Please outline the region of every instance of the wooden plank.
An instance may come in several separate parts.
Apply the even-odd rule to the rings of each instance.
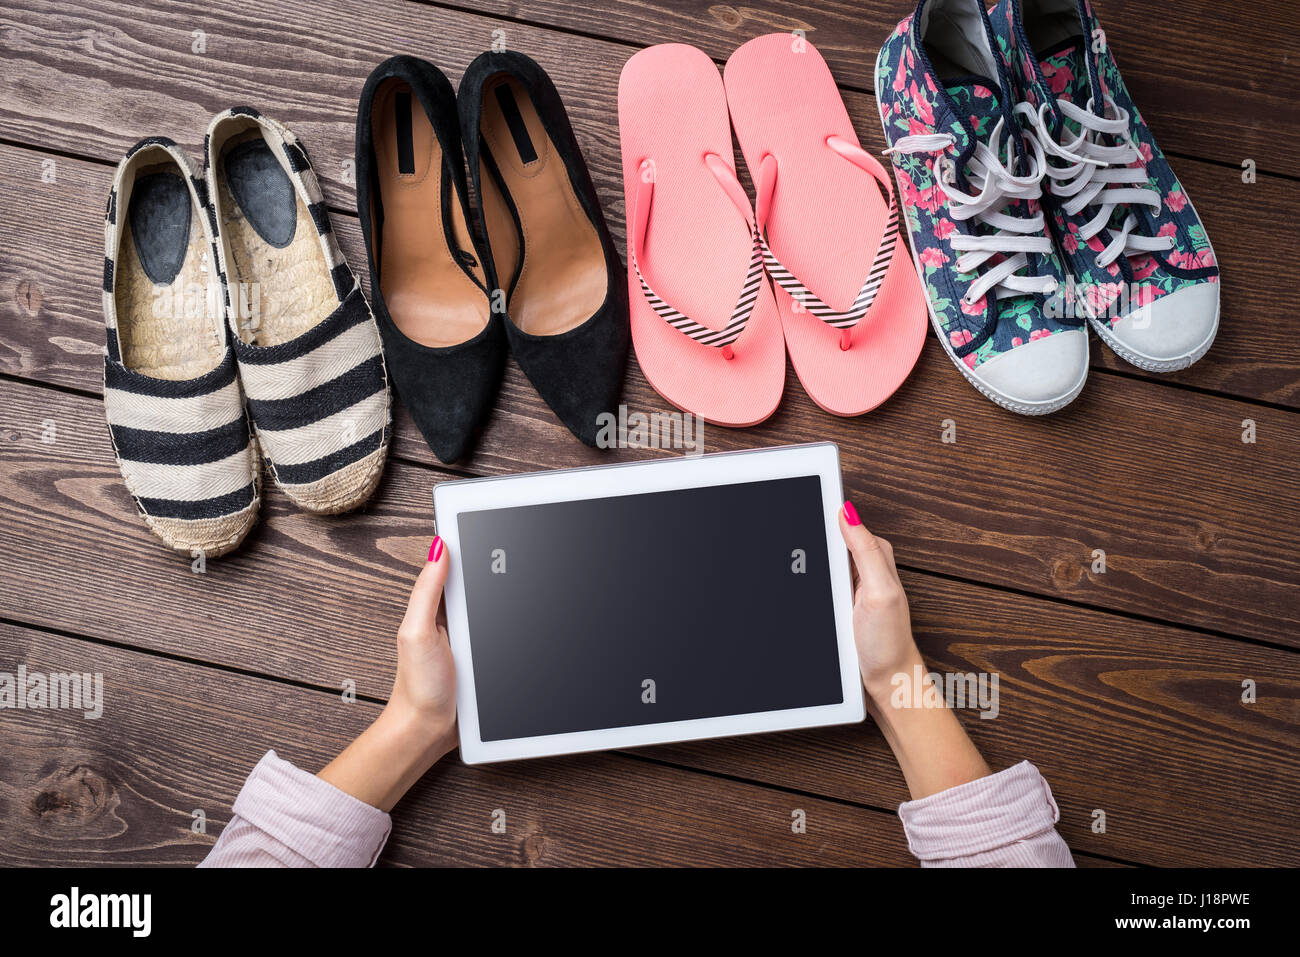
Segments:
[[[970,720],[970,730],[996,767],[1028,757],[1041,764],[1063,807],[1063,832],[1078,850],[1144,863],[1294,861],[1295,821],[1278,812],[1298,784],[1300,657],[1295,653],[1212,637],[919,573],[906,574],[921,648],[941,670],[999,672],[1002,715],[995,721]],[[329,519],[301,515],[272,490],[261,529],[241,553],[209,563],[201,576],[158,546],[138,522],[109,455],[96,400],[19,383],[0,381],[0,406],[9,410],[0,455],[0,521],[8,531],[0,562],[0,615],[9,619],[332,689],[351,678],[363,696],[385,697],[392,678],[392,641],[414,569],[427,546],[431,486],[440,474],[405,462],[392,463],[375,503],[362,514]],[[889,809],[905,797],[899,772],[874,727],[866,726],[708,743],[649,752],[663,759],[782,787]],[[1245,677],[1259,682],[1260,703],[1252,709],[1235,704]],[[1101,806],[1115,822],[1106,836],[1090,833],[1091,811]],[[57,426],[52,446],[39,442],[41,420]]]
[[[1264,476],[1255,475],[1257,460],[1246,455],[1206,463],[1204,449],[1217,449],[1218,432],[1210,423],[1237,418],[1254,408],[1182,393],[1165,394],[1142,384],[1102,386],[1101,400],[1090,409],[1083,433],[1074,436],[1072,430],[1080,425],[1075,411],[1061,419],[1061,426],[1025,425],[1028,434],[1007,445],[1001,425],[1010,419],[984,407],[973,393],[967,395],[936,376],[936,369],[955,379],[932,342],[916,379],[883,413],[901,409],[891,420],[877,419],[876,415],[850,426],[850,434],[837,437],[845,447],[850,486],[856,495],[871,496],[874,513],[868,516],[873,525],[890,534],[916,565],[1071,599],[1177,619],[1234,633],[1245,633],[1282,642],[1293,641],[1295,615],[1277,614],[1277,609],[1294,609],[1294,572],[1279,557],[1294,554],[1294,540],[1284,529],[1295,527],[1295,500],[1280,466],[1296,435],[1287,415],[1258,415],[1262,435],[1270,437],[1265,457],[1279,465]],[[372,680],[376,695],[384,692],[384,675],[391,662],[386,654],[391,634],[391,623],[375,625],[372,641],[349,659],[352,650],[346,642],[330,647],[331,636],[341,626],[356,629],[355,607],[400,608],[406,579],[394,577],[393,572],[409,574],[405,556],[407,550],[415,561],[424,538],[403,533],[425,518],[429,476],[419,470],[393,469],[381,505],[394,507],[385,515],[378,507],[359,520],[302,526],[303,518],[272,497],[272,522],[255,547],[274,554],[281,567],[268,574],[254,561],[245,568],[245,579],[233,591],[242,602],[234,607],[259,607],[265,602],[265,582],[282,582],[284,568],[300,561],[303,550],[324,553],[306,560],[312,567],[291,573],[294,591],[319,589],[319,581],[332,574],[345,583],[344,588],[367,587],[361,599],[354,598],[351,610],[342,602],[337,609],[306,608],[319,615],[326,647],[320,659],[314,644],[323,637],[282,615],[296,645],[283,653],[276,621],[255,639],[236,634],[237,654],[247,654],[254,667],[265,661],[269,667],[302,676],[298,679],[332,688],[338,679],[339,665],[358,662]],[[66,170],[77,161],[57,159],[58,181],[54,189],[38,194],[38,177],[28,174],[11,178],[17,192],[5,189],[6,194],[41,197],[33,206],[23,206],[24,216],[3,223],[24,257],[30,250],[25,277],[47,275],[49,262],[74,264],[68,275],[79,278],[51,297],[48,292],[36,318],[16,312],[4,317],[5,348],[12,348],[19,373],[85,389],[96,389],[100,336],[97,296],[87,291],[96,288],[100,209],[110,170],[86,164],[90,173],[69,191]],[[87,535],[73,557],[96,554],[106,536],[115,543],[129,535],[144,535],[132,514],[110,462],[101,472],[69,475],[54,467],[42,472],[27,467],[19,479],[28,483],[15,498],[22,506],[6,510],[26,522],[23,558],[32,561],[53,562],[46,554],[50,542],[48,523],[64,509],[73,516],[72,527],[83,519],[79,507],[114,514],[111,532]],[[479,455],[467,467],[474,472],[511,471],[519,468],[574,464],[601,458],[576,447],[532,393],[531,389],[513,369],[504,389],[500,408]],[[1252,339],[1248,348],[1233,339],[1233,364],[1224,363],[1226,376],[1242,380],[1253,376],[1267,382],[1255,395],[1272,401],[1294,402],[1294,345],[1282,335],[1285,328],[1273,319],[1280,316],[1274,303],[1267,302],[1270,277],[1259,264],[1269,262],[1269,250],[1280,248],[1270,233],[1256,249],[1248,238],[1235,245],[1242,250],[1242,264],[1230,264],[1224,254],[1229,284],[1238,276],[1250,277],[1249,289],[1238,289],[1230,301],[1252,303],[1250,312],[1265,317],[1261,325],[1277,332],[1278,349],[1263,348],[1269,341]],[[168,626],[161,608],[150,610],[150,603],[158,605],[156,569],[140,572],[145,565],[171,563],[159,550],[149,551],[149,557],[135,559],[137,575],[128,591],[136,604],[155,616],[141,626],[144,632],[154,629],[175,653],[201,656],[240,631],[239,612],[229,613],[230,582],[224,582],[218,595],[196,598],[191,592],[179,591],[180,604],[193,612],[199,636],[197,644],[175,636],[175,607],[165,609],[172,616]],[[303,122],[312,123],[311,110],[322,110],[332,118],[319,123],[326,159],[309,132],[287,110],[278,113],[313,142],[312,150],[328,181],[327,189],[342,207],[350,204],[350,193],[339,182],[344,161],[351,152],[347,98],[336,95],[327,106],[302,105]],[[824,434],[827,422],[798,393],[794,383],[786,407],[771,427],[738,434],[714,430],[709,435],[710,449],[789,441]],[[1231,194],[1231,210],[1222,221],[1263,222],[1261,229],[1277,228],[1277,210],[1292,202],[1293,190],[1277,181],[1267,181]],[[1138,561],[1126,568],[1119,589],[1110,589],[1108,579],[1078,573],[1089,561],[1093,544],[1085,535],[1100,526],[1126,546],[1136,544]],[[962,440],[968,435],[968,407],[960,403],[970,401],[969,414],[976,415],[987,449],[962,457],[950,456],[941,463],[932,461],[946,450],[917,437],[937,435],[937,409],[952,409],[961,424]],[[576,100],[569,95],[593,168],[605,155],[609,169],[617,169],[616,138],[608,127],[612,92],[603,115],[594,117],[587,97]],[[286,78],[292,76],[292,44],[274,27],[250,35],[270,38],[271,58],[262,62],[278,75],[268,81],[268,90],[283,98]],[[57,255],[32,239],[31,222],[75,222],[68,234],[76,240],[67,255]],[[199,116],[193,128],[196,139],[206,117],[185,95],[167,94],[165,110],[149,119],[150,125],[183,110]],[[431,461],[405,420],[399,428],[398,453],[409,460]],[[1189,189],[1198,196],[1215,189],[1235,188],[1235,173],[1207,167],[1206,186],[1195,185],[1188,177]],[[1017,500],[1012,507],[997,501],[987,516],[978,510],[989,504],[979,491],[1023,486],[1020,495],[1027,495],[1030,503]],[[656,408],[662,405],[635,371],[630,376],[629,399],[635,407]],[[1027,477],[1009,463],[985,461],[992,455],[1041,460],[1047,450],[1047,468]],[[1041,602],[1033,602],[1010,617],[1009,627],[998,632],[1001,636],[1023,636],[1024,620],[1034,621]],[[964,471],[969,480],[964,484],[975,491],[949,503],[941,494],[954,472]],[[869,142],[874,131],[869,98],[850,96],[850,110],[866,122],[863,125]],[[67,592],[84,588],[84,580],[69,568],[45,579]],[[188,84],[205,96],[222,97],[222,83],[205,72]],[[536,33],[547,44],[538,48],[581,56],[585,50],[568,46],[569,40]],[[1087,486],[1089,494],[1079,499],[1079,462],[1087,462],[1102,476]],[[19,579],[7,571],[14,585],[5,600],[25,609],[29,593],[16,587],[40,578]],[[128,76],[129,72],[112,62],[112,50],[104,52],[109,63],[92,66],[111,82]],[[32,491],[43,482],[62,499],[36,519],[30,513],[54,500],[41,500]],[[1238,386],[1224,386],[1196,378],[1214,365],[1208,360],[1185,375],[1185,382],[1232,391]],[[610,207],[621,207],[614,175],[597,179]],[[1034,741],[1032,735],[1015,732],[1005,755],[1012,760]],[[1130,820],[1140,820],[1149,834],[1150,805],[1122,804]],[[1079,510],[1077,517],[1057,515],[1059,504],[1048,494],[1067,489],[1071,507]],[[1078,555],[1063,565],[1051,550],[1063,540],[1077,546]],[[1096,618],[1094,629],[1109,629],[1123,647],[1127,633],[1115,630],[1114,619],[1091,612]],[[0,285],[0,295],[9,309],[23,277],[15,269],[11,286]],[[355,89],[374,59],[346,63]],[[581,92],[586,84],[569,68],[566,77],[555,67],[560,85]],[[347,249],[358,262],[355,226],[350,222],[341,223]],[[1264,581],[1254,583],[1262,592],[1238,594],[1238,586],[1253,580],[1252,569],[1262,569]],[[1277,503],[1274,513],[1249,520],[1254,504],[1262,500]],[[972,587],[960,583],[942,583],[950,590],[955,608]],[[1230,325],[1225,315],[1224,346],[1233,330],[1248,330],[1256,317]],[[64,419],[59,400],[42,400],[46,411],[55,408],[54,419],[61,429]],[[68,133],[101,143],[104,137],[73,124]],[[1171,444],[1176,461],[1154,468],[1146,459],[1168,454]],[[84,416],[88,435],[96,428],[102,441],[102,424],[95,413]],[[41,422],[33,413],[21,422],[30,440]],[[321,77],[328,71],[324,65],[337,50],[329,48],[314,61]],[[123,141],[116,149],[131,141],[143,128],[111,134]],[[102,448],[87,446],[88,461],[105,462]],[[877,756],[881,774],[896,773],[882,751]],[[931,584],[940,580],[921,575],[912,590],[938,587]],[[100,587],[111,592],[120,585],[112,575],[104,575]],[[1159,849],[1138,849],[1144,860],[1161,860]],[[1112,573],[1125,553],[1109,546]],[[58,38],[49,38],[42,56],[61,50]],[[73,198],[41,205],[48,194],[64,194]],[[1120,435],[1117,447],[1113,430],[1092,423],[1119,423]],[[1270,664],[1276,673],[1287,675],[1285,659]],[[1231,488],[1235,472],[1246,476],[1244,487]],[[1229,651],[1209,656],[1213,661],[1236,659]],[[1248,846],[1249,835],[1235,834],[1236,847]],[[6,34],[6,43],[26,42],[21,34]],[[1269,538],[1268,522],[1276,522],[1283,530]],[[371,587],[385,588],[383,602],[377,601]],[[131,47],[132,55],[148,50],[148,42]],[[1195,641],[1217,647],[1213,639],[1191,635]],[[351,522],[369,523],[355,536]],[[1172,480],[1169,487],[1152,486],[1152,480]],[[24,303],[30,303],[30,285],[22,287]],[[232,41],[241,54],[254,47]],[[1190,612],[1179,606],[1184,598],[1192,598]],[[1212,219],[1210,232],[1217,237],[1223,233]],[[67,326],[46,327],[40,324],[52,319]],[[614,76],[621,62],[621,55],[611,60]],[[16,154],[39,158],[43,155],[17,149]],[[1086,791],[1076,807],[1087,811]],[[1131,472],[1126,478],[1115,471],[1129,465]],[[339,548],[351,550],[348,558],[338,559]],[[1098,853],[1113,853],[1113,848],[1098,844]],[[1201,465],[1188,469],[1184,462],[1195,458]],[[1160,582],[1153,605],[1151,582]],[[108,97],[99,86],[90,97]],[[1254,192],[1261,184],[1277,194]],[[11,346],[8,329],[19,329]],[[1268,801],[1257,812],[1269,816]],[[156,547],[143,538],[143,551]],[[621,453],[615,457],[630,458],[641,453]],[[1048,770],[1055,783],[1060,769]],[[960,540],[964,545],[954,550],[949,543]],[[99,628],[112,628],[112,620],[97,625]],[[1154,536],[1142,520],[1154,523]],[[90,199],[76,199],[78,188]],[[32,89],[19,90],[17,95],[32,95]],[[1214,552],[1225,547],[1227,560]],[[97,156],[111,162],[113,153]],[[1263,450],[1241,449],[1257,456]],[[37,521],[47,522],[43,535]],[[238,67],[246,77],[252,68]],[[1044,586],[1044,573],[1054,577]],[[1091,402],[1097,382],[1088,391]],[[38,329],[34,336],[27,336],[31,327]],[[989,413],[987,419],[978,419],[979,413]],[[1185,847],[1167,853],[1186,853]],[[117,494],[117,504],[106,505]],[[1086,590],[1100,587],[1099,595]],[[586,128],[578,118],[586,117]],[[1265,853],[1276,854],[1276,846]]]
[[[1186,0],[1169,14],[1153,15],[1149,0],[1098,0],[1094,6],[1132,95],[1165,150],[1237,164],[1251,157],[1262,167],[1293,175],[1300,171],[1293,153],[1274,134],[1275,129],[1300,126],[1300,111],[1291,92],[1300,87],[1300,36],[1279,26],[1293,21],[1294,7],[1285,0],[1252,3],[1249,18],[1218,0]],[[841,86],[872,92],[874,66],[879,49],[900,20],[917,7],[913,0],[871,5],[845,0],[768,0],[760,5],[711,3],[698,0],[614,0],[601,4],[598,18],[579,0],[455,0],[447,5],[643,46],[659,43],[688,43],[699,47],[722,64],[741,43],[768,32],[801,30],[818,47]]]
[[[338,5],[346,15],[325,24],[309,49],[284,25],[301,16],[301,7],[286,0],[260,0],[218,18],[208,10],[177,2],[161,4],[162,17],[129,4],[98,0],[88,5],[54,7],[67,29],[54,28],[44,0],[25,0],[9,14],[24,26],[0,36],[14,82],[0,90],[0,124],[5,138],[116,163],[123,151],[145,133],[163,132],[197,152],[210,114],[235,102],[251,102],[289,124],[309,145],[331,204],[349,210],[355,201],[349,182],[356,100],[367,72],[382,58],[396,51],[429,56],[455,80],[475,51],[489,45],[496,20],[407,3],[355,12],[350,2]],[[1300,191],[1294,182],[1264,176],[1250,186],[1241,183],[1236,137],[1230,167],[1181,159],[1177,165],[1223,260],[1225,310],[1220,338],[1206,360],[1169,378],[1203,388],[1300,408],[1300,345],[1273,276],[1277,250],[1288,248],[1287,224],[1300,216]],[[622,236],[623,205],[616,113],[617,77],[632,47],[505,23],[509,44],[533,52],[551,72],[568,106],[613,230]],[[884,147],[872,96],[850,92],[845,101],[866,147],[874,152]],[[89,201],[58,221],[98,227],[89,211],[102,208],[108,176]],[[58,191],[40,181],[40,165],[28,162],[20,177],[22,190]],[[1151,377],[1113,357],[1097,343],[1097,365]],[[192,30],[204,30],[209,53],[190,53]],[[9,282],[40,280],[45,272],[29,263],[23,275]],[[0,283],[7,307],[15,295]],[[1177,125],[1200,134],[1205,124]],[[97,270],[97,256],[91,254],[85,265]],[[1219,164],[1226,153],[1209,154]]]
[[[244,777],[268,748],[310,772],[324,765],[377,715],[379,706],[199,666],[0,624],[0,658],[8,669],[24,662],[29,672],[101,672],[105,713],[95,721],[71,710],[0,710],[0,831],[0,864],[7,866],[174,866],[198,863],[225,824]],[[452,755],[433,769],[395,810],[393,832],[381,865],[469,865],[880,866],[912,863],[899,822],[887,812],[815,799],[608,754],[472,769]],[[806,812],[807,832],[795,835],[790,824],[795,808]],[[191,827],[196,809],[206,814],[208,834],[194,834]],[[493,812],[505,811],[506,834],[492,833]]]
[[[6,545],[0,552],[0,605],[9,618],[272,675],[332,690],[352,679],[360,695],[386,698],[395,662],[393,640],[416,572],[434,534],[431,495],[436,474],[421,468],[390,466],[376,497],[363,513],[338,520],[300,512],[272,487],[264,500],[260,522],[238,553],[206,564],[202,574],[159,544],[138,517],[115,465],[98,401],[0,381],[0,402],[6,409],[0,470],[5,488],[0,494]]]
[[[806,409],[798,384],[789,376],[785,405],[767,424],[743,431],[705,428],[704,441],[709,452],[833,439],[839,445],[846,488],[868,525],[894,542],[903,562],[915,568],[1300,648],[1300,494],[1291,478],[1300,429],[1296,415],[1168,389],[1134,380],[1098,376],[1072,408],[1049,419],[1011,419],[954,378],[938,344],[932,341],[917,371],[895,399],[850,429],[833,427],[822,413]],[[513,367],[479,448],[463,467],[476,474],[608,463],[645,457],[644,450],[595,451],[575,444],[537,401],[530,385]],[[632,410],[657,411],[666,407],[634,368],[623,399]],[[403,454],[436,465],[399,406]],[[957,442],[945,445],[940,438],[945,420],[957,425]],[[1092,572],[1097,550],[1105,552],[1106,572]],[[1243,442],[1245,422],[1253,423],[1254,443]]]

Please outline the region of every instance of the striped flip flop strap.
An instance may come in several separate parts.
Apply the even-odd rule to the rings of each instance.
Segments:
[[[631,255],[632,263],[645,298],[653,311],[679,332],[702,344],[718,348],[729,346],[739,338],[751,316],[760,293],[765,269],[762,242],[757,230],[751,225],[752,256],[739,298],[725,327],[720,330],[700,324],[673,307],[653,290],[642,273],[634,249]]]
[[[851,329],[867,314],[887,274],[898,239],[898,214],[892,191],[889,195],[889,214],[880,243],[869,271],[850,308],[841,312],[829,306],[810,290],[782,264],[772,251],[765,235],[759,235],[763,260],[769,276],[806,311],[835,329]]]

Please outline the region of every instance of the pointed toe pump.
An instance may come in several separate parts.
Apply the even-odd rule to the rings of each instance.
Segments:
[[[471,236],[469,207],[455,97],[447,78],[430,63],[400,55],[383,62],[368,78],[359,103],[356,138],[357,203],[371,275],[371,296],[394,385],[432,451],[445,464],[466,457],[489,414],[500,383],[507,346],[501,318],[492,314],[485,257]]]
[[[479,199],[480,226],[488,244],[488,272],[493,287],[504,291],[506,306],[505,332],[513,355],[535,388],[563,423],[585,444],[596,446],[602,414],[617,414],[630,337],[624,268],[608,232],[593,185],[558,92],[544,70],[528,56],[512,51],[483,53],[468,68],[459,86],[459,110],[470,180]]]

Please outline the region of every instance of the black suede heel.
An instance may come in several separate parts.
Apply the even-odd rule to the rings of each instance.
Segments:
[[[617,415],[630,338],[625,268],[609,235],[594,188],[558,92],[544,70],[528,56],[513,51],[483,53],[471,63],[460,83],[458,102],[469,175],[478,204],[479,226],[489,251],[486,261],[492,286],[505,290],[507,309],[504,331],[519,365],[560,420],[583,442],[595,447],[602,413]],[[529,276],[530,292],[521,293],[521,280],[545,247],[564,246],[565,236],[534,234],[533,262],[526,240],[530,201],[513,194],[503,169],[507,163],[522,183],[552,158],[561,160],[570,187],[595,236],[584,235],[589,255],[583,284],[592,311],[585,315],[551,317],[545,314],[554,300],[563,302],[571,279],[563,274]],[[508,221],[498,215],[496,235],[490,229],[488,204],[484,200],[484,167],[491,178],[488,188],[503,199],[514,228],[511,236]],[[499,128],[495,147],[484,132],[485,113]],[[597,256],[603,256],[603,296],[596,285]],[[521,296],[543,301],[541,309],[519,301]],[[549,208],[557,198],[549,193],[540,198]]]
[[[358,108],[356,129],[356,199],[371,275],[371,303],[384,341],[386,360],[399,395],[434,454],[443,462],[451,463],[467,455],[489,414],[499,387],[507,348],[502,318],[491,311],[486,257],[466,227],[471,223],[455,95],[445,76],[430,63],[408,56],[390,57],[368,76]],[[399,318],[395,320],[383,291],[383,262],[398,252],[383,249],[384,207],[373,123],[377,96],[386,104],[391,95],[398,113],[396,163],[400,174],[415,176],[420,157],[412,146],[409,114],[412,99],[428,119],[437,140],[423,153],[426,163],[435,151],[440,159],[440,209],[429,208],[428,229],[443,232],[418,238],[436,252],[442,239],[452,261],[449,277],[456,281],[440,288],[429,288],[413,304],[409,292],[399,308]],[[403,321],[400,308],[412,306],[435,333],[438,312],[453,312],[458,304],[462,314],[466,304],[451,302],[467,293],[478,301],[487,319],[481,330],[462,341],[432,345],[413,337],[411,320]]]

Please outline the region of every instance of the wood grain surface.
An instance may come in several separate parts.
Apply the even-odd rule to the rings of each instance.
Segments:
[[[0,388],[0,669],[102,670],[110,704],[98,722],[65,712],[0,711],[0,864],[193,864],[207,852],[246,773],[268,747],[315,771],[374,717],[392,681],[392,636],[432,530],[431,488],[446,479],[643,458],[659,451],[592,452],[571,439],[512,362],[477,452],[451,469],[437,463],[400,407],[392,460],[376,498],[358,515],[308,517],[272,489],[259,526],[242,550],[197,573],[161,548],[138,520],[111,455],[102,411],[101,216],[114,166],[127,146],[147,134],[169,135],[197,155],[210,114],[246,102],[290,125],[310,149],[346,255],[363,270],[350,167],[355,102],[369,69],[393,52],[429,57],[454,81],[497,32],[549,70],[564,98],[617,240],[624,231],[615,96],[621,63],[650,42],[694,42],[722,64],[736,44],[771,30],[804,29],[829,61],[866,149],[883,148],[870,89],[875,50],[912,3],[788,0],[733,5],[671,0],[457,0],[453,3],[259,0],[216,8],[188,0],[149,2],[10,0],[0,14]],[[1222,333],[1208,357],[1184,373],[1155,377],[1123,364],[1094,339],[1092,375],[1082,398],[1063,413],[1035,421],[1000,411],[969,388],[931,337],[912,378],[884,407],[858,420],[833,419],[809,401],[791,372],[779,414],[754,430],[705,429],[707,452],[832,438],[840,446],[847,490],[869,526],[894,542],[923,652],[936,670],[997,672],[1001,681],[998,719],[963,711],[962,722],[995,768],[1030,758],[1053,784],[1065,837],[1082,865],[1290,865],[1300,863],[1294,795],[1300,783],[1300,353],[1283,264],[1300,203],[1294,152],[1280,130],[1297,128],[1300,43],[1284,0],[1241,7],[1191,0],[1160,16],[1139,0],[1097,0],[1098,11],[1131,90],[1201,212],[1224,268]],[[912,862],[893,809],[906,797],[902,776],[871,724],[480,768],[445,761],[400,805],[386,865],[900,865]],[[631,360],[624,399],[634,411],[666,408]],[[790,834],[792,808],[808,811],[808,834]],[[488,829],[496,807],[507,810],[507,835]],[[338,694],[350,680],[364,700],[346,706]],[[196,808],[208,814],[208,835],[189,829]],[[1242,182],[1242,160],[1258,163],[1257,182]],[[957,424],[956,444],[940,441],[946,419]]]
[[[1300,782],[1300,671],[1295,653],[957,581],[920,571],[905,573],[918,640],[932,665],[941,671],[998,673],[1001,679],[999,716],[990,722],[968,713],[967,727],[995,767],[1008,766],[1030,753],[1054,784],[1063,814],[1061,827],[1074,848],[1115,859],[1155,863],[1286,862],[1300,832],[1294,820],[1278,820],[1272,844],[1255,839],[1257,822]],[[334,695],[349,680],[364,698],[385,699],[394,663],[392,642],[413,574],[430,540],[431,486],[447,474],[405,460],[391,464],[377,498],[363,513],[332,520],[303,515],[272,488],[253,542],[231,557],[208,562],[202,575],[162,550],[141,526],[113,465],[96,399],[24,383],[0,381],[0,405],[13,411],[12,427],[0,435],[0,518],[13,535],[0,561],[0,604],[21,608],[25,622],[106,642],[293,682]],[[888,809],[907,798],[898,770],[874,727],[865,726],[649,749],[668,763]],[[1091,815],[1099,807],[1129,823],[1127,830],[1092,834]],[[1259,685],[1259,701],[1247,707],[1239,698],[1247,678]],[[1211,832],[1199,830],[1209,808],[1218,812]],[[1268,773],[1242,777],[1242,760]]]
[[[1148,0],[1097,0],[1092,4],[1133,96],[1165,150],[1236,165],[1250,156],[1262,167],[1293,175],[1300,173],[1295,154],[1274,135],[1275,124],[1294,130],[1300,123],[1300,112],[1292,92],[1300,87],[1300,35],[1277,26],[1291,22],[1296,10],[1288,0],[1252,3],[1248,16],[1241,16],[1239,5],[1213,0],[1184,0],[1167,14]],[[531,24],[567,29],[640,47],[665,41],[695,44],[722,64],[742,42],[765,33],[801,30],[821,52],[841,86],[871,93],[876,56],[886,37],[917,5],[911,0],[869,4],[852,0],[782,0],[760,3],[714,3],[689,0],[608,0],[593,13],[592,5],[569,0],[456,0],[453,6]]]
[[[198,863],[216,838],[245,776],[268,749],[311,771],[321,767],[379,714],[376,705],[162,658],[0,624],[0,647],[18,654],[31,671],[103,674],[104,715],[91,721],[76,711],[5,711],[0,718],[6,745],[0,756],[0,820],[6,822],[0,864],[178,865]],[[481,768],[464,766],[452,755],[427,775],[394,812],[394,830],[382,862],[397,865],[787,865],[848,866],[906,864],[911,857],[892,814],[849,804],[790,794],[610,754],[561,763],[553,760]],[[804,810],[808,829],[800,835],[790,828],[793,810]],[[491,831],[494,810],[504,810],[505,834]],[[192,830],[198,809],[208,820],[205,835]]]

